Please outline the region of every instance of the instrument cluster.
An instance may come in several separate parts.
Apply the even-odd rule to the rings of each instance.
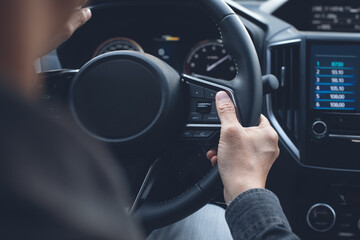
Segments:
[[[232,80],[236,75],[236,67],[232,58],[223,46],[221,40],[217,39],[207,39],[196,44],[191,48],[181,63],[179,57],[179,52],[182,51],[180,42],[182,38],[180,37],[168,35],[164,35],[159,38],[153,39],[156,43],[157,48],[152,51],[152,54],[166,62],[175,68],[180,72],[183,72],[189,75],[200,75],[208,77],[225,79],[226,80]],[[117,37],[106,40],[98,47],[94,53],[94,57],[110,52],[117,51],[133,51],[144,52],[144,51],[140,44],[130,38],[122,37]]]
[[[73,37],[59,48],[57,52],[63,68],[78,69],[94,57],[113,51],[135,51],[148,53],[161,59],[170,65],[180,73],[185,73],[189,75],[200,75],[208,77],[230,80],[236,76],[236,67],[231,57],[223,47],[217,27],[208,16],[196,8],[185,5],[164,5],[160,7],[152,4],[142,8],[135,6],[126,6],[116,5],[105,7],[96,7],[92,8],[93,16],[91,21],[75,33]],[[146,19],[146,21],[139,21],[138,15],[142,15],[141,19]]]

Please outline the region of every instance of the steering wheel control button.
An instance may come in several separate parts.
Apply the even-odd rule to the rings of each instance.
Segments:
[[[202,131],[197,131],[194,133],[194,137],[197,138],[207,138],[211,137],[214,133],[214,131],[206,130],[200,130]]]
[[[216,113],[217,115],[217,108],[216,103],[214,100],[212,103],[212,108],[211,113]]]
[[[199,101],[197,104],[197,112],[202,113],[210,113],[212,109],[212,103],[210,102],[203,101]]]
[[[333,208],[327,204],[325,204],[319,203],[321,204],[316,204],[312,206],[309,210],[307,214],[307,223],[309,227],[315,231],[320,232],[326,232],[330,230],[334,225],[336,221],[336,214]]]
[[[67,104],[67,100],[62,93],[66,92],[70,85],[72,79],[73,79],[77,72],[76,70],[60,70],[52,72],[42,73],[38,75],[39,83],[38,87],[40,91],[44,93],[40,98],[40,104],[49,115],[55,119],[59,119],[63,117],[63,114],[59,106]]]
[[[191,130],[185,130],[182,135],[183,138],[192,138],[193,137],[195,132]]]
[[[319,121],[315,121],[312,126],[312,131],[315,136],[320,138],[325,137],[326,134],[328,129],[327,124],[325,122],[318,120]]]
[[[204,120],[203,118],[204,123],[214,123],[219,124],[220,122],[220,120],[217,114],[208,114],[204,115]]]
[[[339,227],[340,231],[344,233],[350,233],[354,232],[354,227],[352,223],[341,223]]]
[[[215,100],[215,99],[217,92],[213,90],[205,88],[205,97],[206,99]]]
[[[203,98],[205,97],[204,88],[193,84],[190,84],[190,89],[191,97],[198,98]]]
[[[190,112],[189,121],[192,123],[201,123],[203,120],[203,115],[199,113],[193,112],[191,114]]]

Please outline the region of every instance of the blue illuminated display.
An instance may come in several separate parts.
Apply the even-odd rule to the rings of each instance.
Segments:
[[[360,112],[360,45],[311,45],[311,63],[310,67],[311,89],[311,108],[316,110],[345,111]]]

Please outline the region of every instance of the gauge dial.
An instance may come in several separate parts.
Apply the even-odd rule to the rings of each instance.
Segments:
[[[219,39],[214,41],[205,41],[201,42],[194,47],[191,51],[186,60],[185,65],[185,73],[190,75],[195,74],[202,75],[210,77],[223,79],[227,80],[231,80],[235,78],[236,74],[236,67],[234,62],[231,56],[227,52]]]
[[[102,54],[115,51],[128,50],[133,51],[144,52],[142,48],[138,43],[133,40],[128,38],[118,37],[116,38],[112,38],[108,40],[101,44],[95,52],[94,57]]]

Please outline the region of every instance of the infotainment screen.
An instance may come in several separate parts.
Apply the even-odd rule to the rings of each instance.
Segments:
[[[311,108],[315,110],[338,111],[360,112],[360,44],[348,44],[344,45],[330,44],[314,44],[310,46],[310,79],[311,83],[310,96]]]

